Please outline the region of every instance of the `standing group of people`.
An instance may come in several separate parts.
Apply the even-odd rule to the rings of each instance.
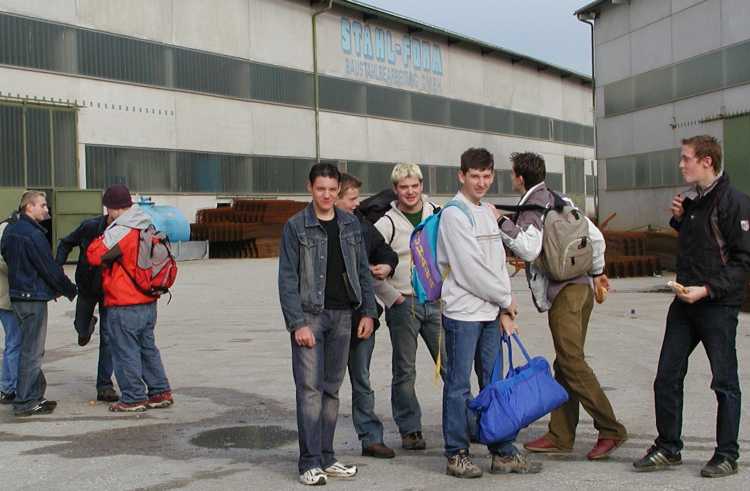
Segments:
[[[423,177],[417,164],[397,164],[391,174],[395,199],[386,213],[372,225],[356,210],[362,182],[329,164],[317,164],[310,170],[308,187],[313,201],[284,225],[278,281],[282,311],[291,342],[300,450],[298,469],[301,484],[324,485],[328,478],[352,478],[358,467],[338,461],[332,448],[339,406],[339,390],[348,365],[352,387],[352,415],[365,457],[393,458],[396,453],[383,442],[383,424],[375,413],[369,368],[374,346],[374,334],[383,304],[392,347],[391,407],[404,450],[422,450],[428,445],[422,433],[420,406],[415,391],[417,346],[421,337],[443,378],[442,423],[447,475],[463,478],[482,477],[483,469],[472,460],[469,449],[476,436],[477,418],[468,408],[472,366],[482,389],[489,382],[502,335],[515,333],[518,311],[506,266],[506,248],[526,263],[526,276],[537,311],[546,312],[556,355],[554,363],[555,378],[569,394],[569,401],[552,413],[547,434],[525,444],[522,453],[512,440],[489,445],[491,473],[536,473],[543,465],[528,458],[529,453],[566,453],[573,450],[581,405],[592,418],[599,437],[587,456],[590,460],[605,459],[627,440],[627,430],[619,420],[585,356],[585,342],[596,290],[609,290],[604,258],[605,242],[601,232],[588,219],[588,238],[593,250],[592,268],[586,275],[556,282],[542,266],[545,210],[561,198],[545,186],[546,166],[542,156],[528,152],[511,155],[513,189],[521,195],[518,211],[507,216],[483,200],[495,177],[493,154],[484,149],[471,148],[462,154],[458,177],[460,188],[451,205],[441,210],[423,194]],[[683,381],[690,352],[702,341],[709,355],[719,405],[716,452],[701,472],[708,477],[728,476],[737,470],[740,397],[734,341],[745,273],[750,269],[750,208],[747,197],[729,186],[727,176],[721,174],[721,148],[714,138],[703,136],[685,140],[680,168],[694,193],[674,199],[672,224],[681,234],[677,280],[689,286],[677,294],[670,310],[655,386],[658,438],[645,457],[634,463],[635,471],[659,470],[679,463]],[[441,213],[436,257],[444,277],[440,301],[419,303],[412,288],[410,238],[416,225],[435,212]]]
[[[0,316],[5,332],[0,403],[13,405],[14,414],[20,417],[53,412],[58,402],[46,399],[46,381],[42,368],[47,329],[47,303],[64,295],[72,302],[77,296],[74,325],[78,335],[78,344],[83,347],[90,341],[97,322],[94,311],[98,303],[100,334],[99,359],[96,383],[97,400],[111,402],[109,410],[119,412],[136,412],[173,405],[173,398],[154,337],[157,297],[140,289],[133,279],[138,260],[140,232],[152,224],[149,216],[133,204],[129,190],[123,185],[113,185],[102,196],[107,215],[87,220],[59,242],[56,260],[41,222],[50,219],[45,192],[28,191],[22,196],[18,211],[0,225]],[[74,284],[65,275],[62,266],[75,246],[80,249]],[[115,392],[112,377],[113,371],[122,394]]]

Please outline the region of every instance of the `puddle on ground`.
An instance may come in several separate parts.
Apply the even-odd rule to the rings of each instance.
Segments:
[[[286,429],[279,426],[242,426],[222,428],[201,432],[190,440],[191,444],[199,447],[215,449],[229,448],[252,449],[260,449],[264,450],[284,446],[297,440],[297,432]]]

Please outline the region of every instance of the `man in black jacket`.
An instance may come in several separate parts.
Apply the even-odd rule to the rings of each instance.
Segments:
[[[362,455],[380,458],[394,458],[395,452],[383,443],[383,424],[374,412],[374,394],[370,382],[370,365],[375,343],[374,333],[364,340],[356,335],[361,312],[357,311],[352,317],[352,331],[348,367],[352,390],[352,417],[355,428],[362,443]],[[377,280],[382,280],[392,275],[398,262],[398,256],[385,241],[379,231],[362,215],[357,210],[362,182],[352,175],[341,174],[340,189],[336,205],[339,209],[354,214],[359,218],[363,233],[372,275]],[[378,318],[382,312],[382,308],[377,304]],[[379,328],[379,321],[375,319],[375,329]]]
[[[91,266],[87,261],[86,252],[88,246],[93,240],[101,235],[112,220],[108,214],[85,220],[73,231],[59,241],[56,258],[57,264],[64,265],[72,249],[79,246],[79,253],[75,275],[78,292],[74,322],[74,326],[78,334],[78,345],[85,346],[90,340],[97,321],[94,310],[99,303],[100,331],[98,367],[96,381],[97,401],[116,402],[119,398],[114,388],[112,380],[113,366],[109,335],[106,324],[107,314],[106,308],[102,305],[103,299],[102,279],[100,268]]]
[[[700,472],[703,477],[722,477],[736,473],[739,454],[738,438],[741,410],[741,398],[735,344],[739,309],[744,297],[745,279],[750,266],[750,198],[730,185],[728,177],[721,173],[721,146],[712,136],[696,136],[682,141],[680,168],[686,183],[695,186],[673,199],[671,226],[679,232],[676,296],[669,309],[656,378],[654,383],[656,422],[658,433],[655,443],[643,458],[633,463],[637,471],[648,471],[664,469],[681,463],[683,387],[690,355],[698,343],[702,343],[707,354],[713,376],[711,387],[717,396],[718,406],[716,430],[717,445],[713,456]]]
[[[45,192],[28,191],[23,194],[19,208],[19,218],[17,222],[8,225],[0,243],[0,252],[7,263],[9,290],[12,307],[18,317],[22,338],[14,411],[16,416],[27,416],[50,413],[58,406],[56,402],[45,399],[46,381],[42,370],[47,328],[47,302],[63,295],[72,301],[76,295],[76,287],[66,276],[61,266],[55,263],[45,230],[39,223],[49,218]]]

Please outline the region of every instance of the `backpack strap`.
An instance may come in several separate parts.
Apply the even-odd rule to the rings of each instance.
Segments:
[[[446,209],[450,207],[456,207],[460,209],[470,221],[472,228],[475,224],[474,218],[471,211],[468,207],[463,201],[456,199],[452,199],[445,204],[441,211]]]
[[[386,213],[386,214],[382,215],[385,217],[390,221],[392,229],[391,237],[390,238],[387,242],[388,246],[391,246],[393,241],[394,240],[396,231],[395,224],[392,218]]]

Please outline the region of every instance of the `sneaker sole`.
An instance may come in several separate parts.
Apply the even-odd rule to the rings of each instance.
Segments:
[[[476,474],[474,475],[470,475],[460,474],[454,471],[448,470],[446,470],[446,475],[462,479],[470,479],[481,478],[483,475],[483,473]]]
[[[340,479],[349,479],[354,478],[357,474],[358,470],[356,471],[352,474],[336,474],[325,471],[327,478]]]
[[[572,452],[572,450],[569,450],[557,448],[549,448],[547,447],[543,448],[531,447],[524,445],[524,448],[530,452],[538,453],[553,454],[567,454]]]
[[[154,403],[147,403],[146,406],[149,409],[160,409],[169,407],[173,405],[175,403],[172,401],[162,401],[164,402]]]
[[[55,411],[55,407],[51,407],[53,408],[44,409],[36,411],[31,411],[18,413],[14,413],[15,418],[16,417],[28,417],[36,415],[43,415],[50,414]]]
[[[701,476],[705,478],[717,478],[726,477],[730,476],[735,475],[738,473],[738,469],[734,469],[734,470],[730,472],[717,474],[715,473],[706,472],[702,470],[701,471]]]
[[[121,412],[126,413],[141,412],[145,412],[146,410],[146,406],[137,406],[139,407],[129,408],[114,408],[110,407],[109,410],[111,412]]]
[[[587,454],[587,459],[593,461],[605,459],[609,457],[612,452],[613,452],[623,445],[627,440],[620,440],[617,444],[608,451],[606,453],[591,457],[590,458]]]
[[[311,486],[322,486],[327,484],[327,479],[324,477],[319,478],[316,482],[306,482],[300,479],[299,482],[304,485]]]
[[[391,454],[386,455],[384,454],[380,454],[372,452],[367,452],[363,450],[362,452],[362,456],[380,459],[390,459],[395,458],[395,452]]]
[[[503,467],[499,468],[491,468],[489,472],[494,475],[503,474],[535,474],[540,473],[542,469],[542,465],[539,463],[531,463],[527,469],[522,469]]]
[[[673,463],[665,465],[656,466],[640,468],[634,467],[635,472],[643,473],[672,470],[676,467],[682,465],[682,461],[677,463]]]

